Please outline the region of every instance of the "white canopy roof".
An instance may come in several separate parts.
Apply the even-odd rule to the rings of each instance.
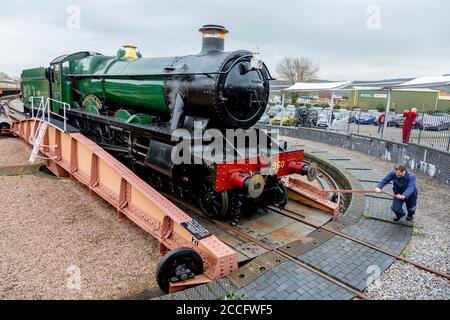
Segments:
[[[414,89],[438,87],[450,85],[450,76],[428,76],[426,77],[420,77],[406,82],[381,84],[369,83],[367,85],[357,84],[354,85],[352,81],[333,82],[311,83],[307,83],[299,82],[282,91],[303,91],[307,92],[316,91],[329,91],[352,90],[370,90],[393,89]]]
[[[387,87],[383,87],[379,86],[380,87],[368,86],[351,86],[348,88],[343,89],[348,91],[355,90],[363,91],[368,90],[372,91],[377,90],[384,91],[384,89],[391,88],[391,86]],[[440,92],[437,90],[430,89],[424,88],[419,88],[401,87],[397,87],[396,85],[395,89],[393,86],[393,91],[403,91],[422,92]]]
[[[450,85],[450,76],[428,76],[426,77],[420,77],[413,80],[396,85],[390,86],[387,87],[389,88],[426,88],[444,86]]]
[[[284,91],[304,91],[308,92],[313,91],[332,91],[337,90],[351,84],[353,82],[349,81],[346,81],[342,82],[334,82],[312,83],[307,83],[299,82],[288,88],[283,90]]]

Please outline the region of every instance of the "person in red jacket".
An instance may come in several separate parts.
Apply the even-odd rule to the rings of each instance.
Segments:
[[[417,115],[417,109],[415,108],[410,109],[412,110],[405,110],[403,114],[404,119],[405,118],[403,127],[402,129],[403,143],[409,143],[411,137],[411,133],[414,127],[416,121]]]
[[[402,130],[402,137],[403,143],[407,143],[406,139],[407,137],[407,131],[409,127],[409,120],[410,110],[404,110],[403,115],[404,120]]]
[[[382,112],[377,119],[378,127],[378,132],[379,134],[382,130],[384,126],[385,116],[384,112],[383,114]]]

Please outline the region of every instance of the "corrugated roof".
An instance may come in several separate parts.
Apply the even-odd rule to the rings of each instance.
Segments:
[[[435,88],[443,86],[450,86],[450,76],[436,76],[432,77],[421,77],[405,81],[405,79],[390,80],[370,82],[360,82],[362,81],[355,82],[349,81],[333,82],[311,83],[304,83],[300,82],[282,91],[296,91],[300,92],[303,91],[333,91],[356,90],[380,90],[393,89],[409,91],[432,92],[437,92],[436,90],[432,90],[428,88]]]
[[[344,81],[342,82],[333,82],[311,83],[306,83],[300,82],[296,83],[292,86],[284,90],[285,91],[307,91],[305,92],[312,91],[329,91],[338,90],[347,86],[351,84],[351,81]]]

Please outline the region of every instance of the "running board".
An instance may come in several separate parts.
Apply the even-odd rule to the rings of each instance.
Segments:
[[[333,221],[339,220],[340,211],[339,204],[328,200],[328,193],[323,190],[317,188],[292,176],[286,176],[281,178],[284,185],[288,190],[288,198],[290,199],[324,211],[332,214]]]
[[[188,215],[138,177],[129,169],[96,144],[81,134],[65,132],[60,128],[50,123],[43,137],[43,145],[38,150],[47,158],[46,162],[47,168],[59,177],[70,177],[77,180],[88,187],[91,191],[104,199],[117,209],[119,216],[128,218],[154,237],[160,242],[162,254],[174,249],[182,247],[190,248],[198,252],[203,259],[204,267],[204,272],[197,281],[193,280],[188,281],[187,285],[222,278],[237,270],[237,258],[235,252]],[[36,136],[37,126],[32,127],[32,119],[12,123],[12,132],[32,145],[31,139]],[[181,286],[183,281],[176,285]]]

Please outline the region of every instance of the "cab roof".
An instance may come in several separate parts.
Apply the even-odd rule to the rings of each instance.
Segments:
[[[75,53],[62,55],[56,58],[52,61],[51,60],[50,65],[62,63],[66,61],[76,59],[80,59],[84,58],[88,56],[101,55],[100,53],[89,51],[80,51],[82,52],[77,52]]]

